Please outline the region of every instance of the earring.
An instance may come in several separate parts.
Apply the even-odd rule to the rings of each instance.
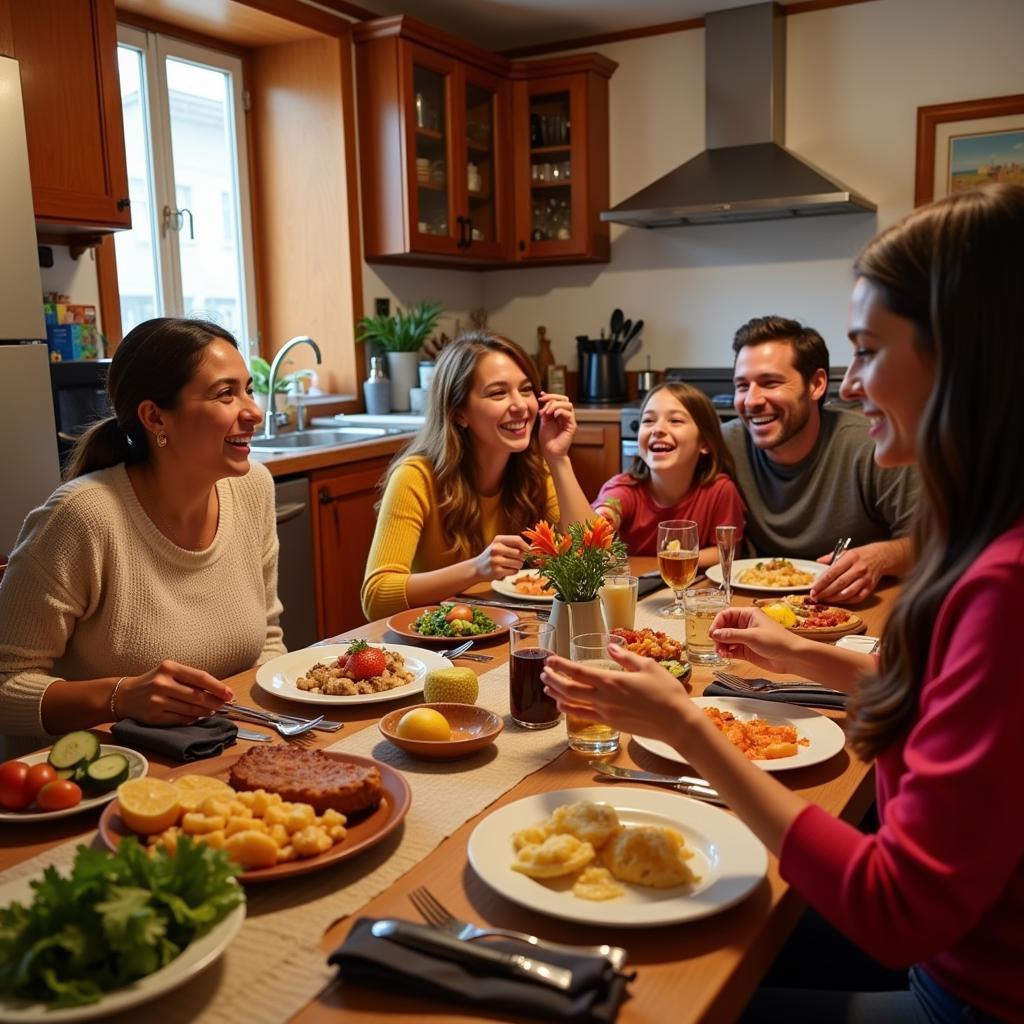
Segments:
[[[156,439],[157,446],[161,448],[166,447],[168,440],[167,433],[161,430],[157,432]]]

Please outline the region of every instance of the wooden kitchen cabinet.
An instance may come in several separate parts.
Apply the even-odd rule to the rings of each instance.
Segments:
[[[510,124],[509,83],[503,75],[507,61],[406,17],[393,17],[365,23],[355,28],[359,117],[359,138],[365,255],[368,260],[459,265],[502,262],[512,251]]]
[[[609,204],[608,80],[617,64],[595,53],[542,61],[510,61],[408,17],[395,16],[355,26],[364,255],[368,261],[490,268],[521,264],[608,261],[610,253],[609,229],[598,217]]]
[[[513,111],[516,211],[516,259],[525,263],[606,262],[610,259],[610,224],[600,221],[599,212],[609,209],[608,81],[617,64],[596,53],[574,57],[532,62],[520,62],[513,66]]]
[[[576,477],[587,499],[592,502],[605,482],[621,470],[621,452],[620,429],[618,423],[579,423],[569,455]]]
[[[115,0],[31,0],[0,0],[0,38],[7,37],[4,45],[19,62],[35,215],[39,230],[46,233],[94,234],[131,226],[117,59]]]
[[[365,623],[360,603],[360,591],[377,518],[375,506],[380,497],[379,485],[392,457],[387,455],[313,473],[310,481],[313,518],[317,629],[321,638],[331,637]]]

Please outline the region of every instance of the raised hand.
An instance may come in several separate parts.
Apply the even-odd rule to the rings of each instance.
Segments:
[[[814,601],[850,604],[861,602],[874,593],[885,571],[885,565],[876,546],[871,544],[848,550],[822,573],[814,583],[810,595]],[[820,556],[816,561],[827,563],[831,554]]]
[[[567,397],[543,392],[540,395],[540,425],[538,434],[543,454],[548,460],[567,457],[576,429],[576,422],[573,406]]]
[[[232,700],[232,690],[207,672],[169,660],[164,660],[154,669],[139,676],[125,678],[115,694],[116,713],[119,718],[130,718],[146,724],[170,726],[185,724],[217,711],[225,701]]]
[[[773,672],[783,672],[791,669],[792,657],[806,642],[769,617],[756,607],[730,607],[719,614],[712,624],[709,635],[715,642],[717,652],[724,658],[745,660]]]
[[[522,570],[525,556],[529,546],[525,539],[518,535],[498,535],[473,561],[477,573],[481,581],[488,581],[504,577]]]

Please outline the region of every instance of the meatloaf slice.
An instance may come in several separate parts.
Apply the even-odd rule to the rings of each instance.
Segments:
[[[309,803],[319,814],[330,808],[345,814],[353,814],[371,810],[379,805],[383,792],[381,775],[377,768],[338,760],[322,752],[277,745],[251,748],[231,768],[230,783],[235,789],[244,790],[262,789],[280,794],[287,801]]]

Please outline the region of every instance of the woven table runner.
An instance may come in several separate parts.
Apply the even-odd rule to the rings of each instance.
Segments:
[[[566,749],[565,727],[534,731],[521,729],[509,721],[508,668],[505,664],[481,676],[478,704],[503,716],[506,726],[493,745],[461,761],[431,762],[414,759],[386,741],[373,725],[325,749],[373,757],[400,770],[412,789],[412,804],[401,828],[379,844],[332,868],[247,889],[247,916],[241,930],[217,964],[163,998],[106,1020],[137,1021],[143,1013],[148,1024],[178,1024],[200,1020],[205,1024],[282,1024],[307,1005],[334,976],[317,944],[332,923],[356,913],[434,850],[444,839],[526,777],[550,762]],[[41,872],[49,863],[69,870],[78,844],[99,841],[95,832],[26,861],[0,874],[0,883]]]

